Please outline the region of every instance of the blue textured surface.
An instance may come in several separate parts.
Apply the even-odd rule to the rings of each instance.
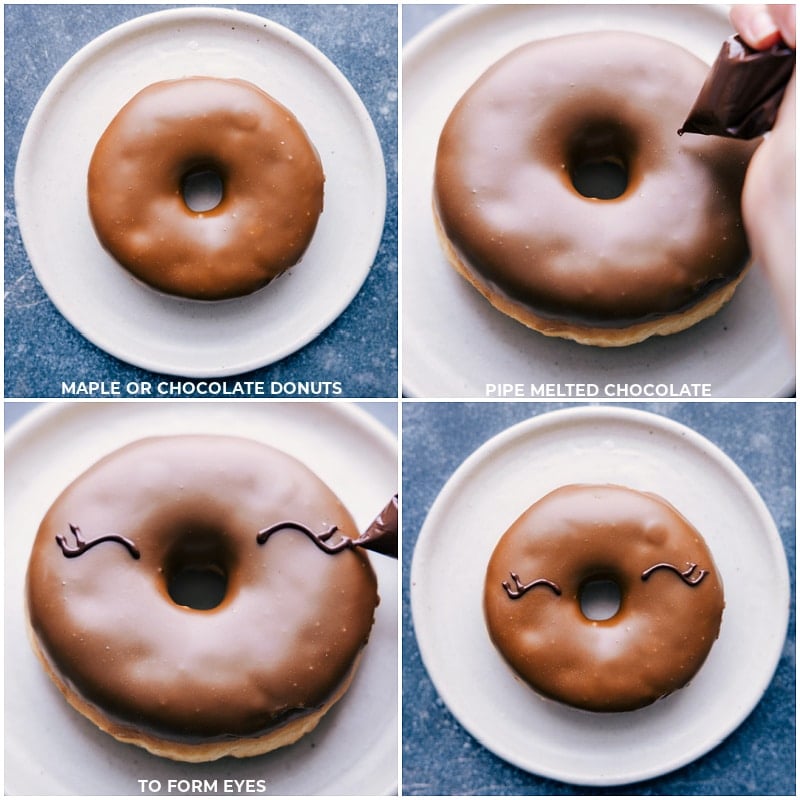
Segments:
[[[340,68],[362,99],[376,127],[383,148],[388,188],[386,223],[376,261],[362,289],[344,313],[316,339],[300,351],[272,365],[239,377],[255,381],[342,381],[345,397],[397,397],[397,8],[393,5],[244,5],[237,8],[277,21],[311,42]],[[103,32],[131,18],[174,5],[6,5],[5,10],[5,397],[61,397],[61,381],[127,381],[154,380],[153,374],[121,362],[88,342],[58,313],[35,278],[20,237],[14,208],[13,183],[17,153],[24,129],[36,102],[54,75],[75,52]]]
[[[618,788],[588,789],[531,775],[502,761],[477,743],[458,723],[438,696],[422,664],[414,636],[409,604],[408,570],[417,536],[429,509],[447,479],[468,455],[501,430],[532,416],[576,404],[424,403],[406,401],[403,405],[403,698],[403,792],[407,795],[555,795],[576,794],[621,795],[795,795],[795,611],[793,602],[788,637],[774,679],[758,706],[737,730],[706,756],[666,776]],[[774,517],[786,549],[792,580],[792,598],[795,584],[795,403],[705,403],[631,404],[626,407],[649,410],[691,427],[717,445],[742,468],[763,498]]]
[[[405,46],[414,36],[445,13],[459,7],[457,4],[444,4],[438,5],[422,4],[418,5],[404,5],[402,9],[402,41]]]

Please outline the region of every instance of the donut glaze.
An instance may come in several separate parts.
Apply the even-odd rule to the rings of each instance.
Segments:
[[[676,134],[708,71],[707,65],[679,46],[647,36],[624,32],[594,32],[532,42],[511,52],[485,72],[460,100],[446,122],[439,141],[434,174],[434,212],[444,248],[454,267],[500,310],[544,333],[602,345],[630,344],[655,333],[672,333],[713,312],[730,297],[750,258],[740,213],[740,196],[746,168],[756,144]],[[622,195],[610,200],[583,196],[572,182],[577,172],[588,165],[616,165],[628,179]]]
[[[375,576],[365,552],[356,547],[329,555],[289,525],[299,523],[317,532],[337,525],[336,537],[358,538],[354,522],[337,497],[317,476],[293,458],[266,445],[237,437],[191,435],[142,439],[108,455],[66,487],[47,512],[36,535],[27,575],[27,605],[34,647],[57,686],[77,709],[117,738],[179,760],[198,761],[229,755],[252,755],[290,742],[309,730],[345,690],[369,635],[378,601]],[[227,581],[222,603],[206,611],[174,602],[169,587],[174,574],[193,569],[218,571]],[[110,533],[129,541],[139,552],[138,559],[121,540],[104,540],[66,558],[79,536],[87,543]],[[259,544],[258,531],[271,526],[287,528]]]
[[[643,707],[686,685],[701,667],[719,633],[724,603],[721,576],[701,535],[674,507],[658,496],[620,486],[579,484],[562,487],[545,496],[525,511],[501,538],[488,564],[484,593],[485,620],[492,641],[513,670],[538,693],[573,707],[598,712],[628,711]],[[581,592],[590,581],[608,580],[618,585],[621,602],[617,612],[605,620],[589,620],[581,609]]]
[[[88,173],[88,200],[91,219],[100,242],[119,263],[142,282],[165,293],[199,300],[215,300],[251,294],[299,261],[311,241],[322,209],[324,176],[317,152],[294,115],[262,90],[242,80],[196,77],[152,83],[133,97],[114,118],[95,147]],[[216,173],[222,184],[222,200],[209,211],[193,211],[184,200],[183,185],[187,177],[204,172]]]

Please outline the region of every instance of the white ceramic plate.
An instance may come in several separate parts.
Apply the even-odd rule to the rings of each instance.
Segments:
[[[151,434],[206,432],[242,435],[272,444],[303,460],[339,494],[362,529],[367,526],[397,488],[396,442],[384,428],[359,409],[339,404],[299,403],[168,403],[150,404],[117,402],[57,404],[40,408],[12,429],[7,439],[5,469],[6,590],[5,595],[5,719],[6,723],[5,792],[14,795],[141,795],[140,779],[159,780],[166,795],[169,779],[217,780],[219,796],[225,779],[265,780],[264,795],[381,795],[395,792],[397,784],[398,699],[397,660],[397,561],[376,555],[370,555],[378,576],[381,599],[370,641],[351,688],[314,732],[293,745],[253,759],[225,759],[207,764],[183,764],[159,758],[106,736],[68,706],[42,670],[26,639],[23,605],[24,579],[30,548],[41,517],[63,487],[101,456],[132,440]]]
[[[487,442],[463,463],[441,491],[422,528],[414,554],[411,573],[411,598],[414,623],[423,661],[440,695],[461,724],[487,748],[516,766],[543,776],[584,785],[616,785],[651,778],[685,765],[714,747],[733,731],[756,705],[772,678],[786,634],[789,604],[788,569],[780,538],[767,508],[748,479],[731,460],[707,440],[681,425],[651,413],[618,408],[584,407],[545,414],[512,427]],[[657,493],[673,503],[704,535],[723,578],[726,605],[720,635],[703,667],[688,686],[647,708],[620,714],[591,714],[543,699],[512,675],[488,638],[481,609],[485,567],[500,536],[525,508],[554,488],[574,482],[611,482]]]
[[[385,173],[378,136],[359,97],[337,68],[313,46],[284,27],[251,14],[226,9],[190,8],[161,11],[131,20],[98,37],[67,62],[47,88],[33,112],[20,147],[15,186],[20,231],[36,275],[60,312],[89,340],[116,357],[152,371],[196,377],[231,375],[267,365],[303,347],[338,317],[358,292],[372,265],[382,235],[386,198]],[[324,210],[312,242],[301,262],[267,287],[245,298],[210,303],[177,299],[157,292],[134,280],[98,243],[89,218],[86,199],[86,173],[95,144],[115,113],[137,92],[154,81],[200,74],[249,80],[292,109],[319,151],[326,177]]]
[[[732,301],[721,313],[684,333],[625,348],[595,348],[541,336],[495,310],[448,265],[437,240],[431,212],[432,178],[436,144],[445,120],[458,99],[489,65],[525,41],[568,33],[605,29],[635,30],[675,41],[711,64],[730,29],[724,7],[688,5],[511,5],[469,6],[446,15],[410,43],[403,58],[403,316],[403,380],[407,395],[434,397],[483,397],[486,383],[627,383],[645,380],[657,383],[711,383],[714,396],[741,397],[787,395],[793,390],[794,366],[779,324],[776,306],[759,268],[752,269]]]

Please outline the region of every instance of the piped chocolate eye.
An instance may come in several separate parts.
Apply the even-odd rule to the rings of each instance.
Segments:
[[[510,575],[514,583],[514,589],[507,581],[503,581],[502,585],[511,599],[516,599],[537,586],[545,586],[552,590],[558,597],[562,593],[559,586],[553,582],[543,578],[536,579],[527,584],[522,584],[518,574],[510,571]]]
[[[702,568],[696,573],[698,567],[697,563],[687,561],[687,568],[682,571],[675,565],[664,562],[660,562],[644,570],[641,575],[642,581],[647,581],[654,572],[660,569],[671,571],[678,575],[687,585],[693,586],[697,585],[709,574],[708,570]],[[556,595],[561,596],[561,589],[553,582],[543,578],[536,579],[526,584],[522,583],[518,573],[510,572],[514,587],[507,581],[503,581],[502,585],[508,595],[512,599],[517,599],[536,586],[548,586]]]
[[[693,574],[698,565],[693,562],[687,562],[687,570],[681,571],[677,566],[663,562],[654,565],[643,571],[641,578],[644,582],[656,571],[660,569],[665,569],[674,572],[688,585],[696,585],[700,583],[705,576],[709,574],[709,570],[701,569],[695,576]]]
[[[274,534],[282,530],[293,530],[302,533],[312,540],[316,546],[324,552],[334,554],[353,545],[353,540],[345,537],[335,544],[328,544],[328,540],[338,529],[336,525],[332,525],[329,529],[317,534],[305,525],[299,522],[289,520],[277,523],[258,532],[256,540],[259,545],[263,545]]]
[[[328,544],[329,540],[339,528],[335,525],[320,533],[316,533],[302,523],[290,520],[279,522],[258,532],[256,540],[259,545],[263,544],[274,534],[282,530],[295,530],[309,537],[318,548],[329,554],[334,554],[349,548],[361,547],[394,558],[398,558],[398,497],[396,493],[364,532],[354,540],[343,535],[335,544]]]
[[[81,530],[78,526],[68,524],[75,541],[74,545],[68,543],[67,538],[60,534],[56,535],[55,539],[61,549],[64,556],[68,558],[78,557],[91,548],[103,542],[114,542],[123,545],[134,559],[140,559],[140,552],[132,540],[115,533],[102,535],[90,540],[85,540],[82,535]]]

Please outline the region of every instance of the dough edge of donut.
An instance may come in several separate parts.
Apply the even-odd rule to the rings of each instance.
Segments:
[[[193,763],[211,762],[227,756],[246,758],[261,755],[294,743],[315,729],[324,716],[347,692],[355,676],[363,654],[366,643],[357,654],[347,673],[331,696],[323,706],[256,737],[243,737],[223,741],[188,743],[165,739],[113,721],[66,684],[57,673],[44,653],[31,623],[26,606],[26,628],[33,651],[50,679],[71,707],[102,731],[121,743],[134,745],[144,749],[153,755],[175,761]]]
[[[602,347],[623,347],[640,343],[653,336],[666,336],[681,332],[716,314],[730,301],[752,264],[752,256],[739,275],[713,292],[685,311],[671,314],[652,320],[620,328],[593,328],[541,317],[521,304],[490,290],[487,285],[477,278],[466,262],[462,260],[443,228],[434,198],[433,211],[436,234],[449,264],[498,311],[540,334],[554,338],[569,339],[579,344]]]

